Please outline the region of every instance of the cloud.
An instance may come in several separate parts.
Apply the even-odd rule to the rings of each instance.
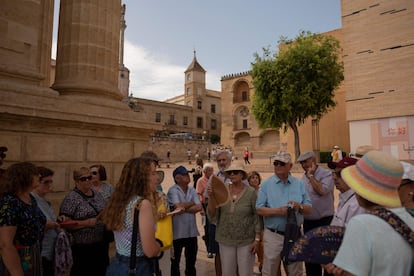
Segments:
[[[135,97],[153,100],[162,101],[180,95],[184,93],[184,71],[188,68],[186,67],[172,64],[168,62],[168,57],[160,56],[156,56],[148,50],[138,45],[135,45],[126,40],[124,47],[124,64],[130,71],[130,81],[129,92]],[[220,90],[220,75],[210,70],[206,76],[206,89]],[[56,59],[56,40],[52,41],[52,58]],[[187,67],[191,62],[192,56],[188,62]]]
[[[192,56],[186,67],[172,64],[168,62],[168,57],[159,56],[155,56],[148,50],[138,45],[135,45],[125,40],[124,53],[124,64],[130,71],[130,86],[129,91],[136,97],[161,101],[180,95],[184,93],[184,72],[191,62]],[[212,72],[208,72],[206,79],[206,89],[220,90],[219,74]]]
[[[156,57],[149,51],[144,48],[137,45],[134,45],[127,41],[125,41],[124,54],[124,64],[130,71],[130,84],[129,91],[136,97],[160,101],[182,94],[184,90],[184,72],[186,68],[168,63],[163,61],[162,57]]]

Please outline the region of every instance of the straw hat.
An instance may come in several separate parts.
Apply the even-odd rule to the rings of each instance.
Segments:
[[[215,202],[216,208],[220,207],[227,204],[230,200],[230,193],[228,188],[226,184],[223,182],[221,178],[217,177],[216,175],[212,175],[212,185],[213,193],[209,200],[211,200]]]
[[[232,162],[232,164],[223,172],[229,173],[227,172],[234,171],[242,171],[243,173],[243,179],[246,179],[247,177],[247,173],[243,164],[239,162]]]
[[[400,207],[401,205],[398,190],[403,174],[403,168],[399,161],[390,154],[385,152],[377,151],[369,151],[353,166],[348,167],[342,170],[341,175],[342,179],[360,196],[372,202],[385,207]]]

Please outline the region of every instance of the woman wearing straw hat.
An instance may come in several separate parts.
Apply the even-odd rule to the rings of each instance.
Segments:
[[[355,192],[359,204],[371,213],[354,216],[349,222],[346,229],[343,241],[334,262],[325,266],[328,271],[337,275],[411,275],[410,271],[413,264],[414,252],[411,246],[395,228],[378,215],[383,212],[394,214],[401,220],[401,225],[407,224],[408,228],[414,229],[414,219],[401,205],[398,191],[403,173],[403,168],[399,161],[388,153],[377,151],[370,151],[353,166],[345,168],[341,174],[343,179]]]
[[[208,215],[211,220],[216,221],[216,239],[219,244],[219,248],[221,259],[222,275],[236,275],[237,270],[240,276],[249,276],[253,275],[253,271],[255,256],[260,242],[261,226],[255,207],[256,203],[256,191],[251,187],[242,183],[247,177],[247,173],[244,167],[241,163],[234,163],[224,171],[232,181],[229,185],[230,199],[227,204],[220,207],[216,206],[213,200],[211,200],[213,192],[213,186],[208,187],[209,198],[208,209]]]

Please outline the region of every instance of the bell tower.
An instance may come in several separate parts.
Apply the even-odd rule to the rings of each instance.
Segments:
[[[185,73],[185,82],[184,101],[185,106],[190,106],[195,110],[202,110],[207,107],[203,107],[203,99],[205,98],[206,90],[205,78],[206,72],[203,68],[198,62],[196,56],[196,52],[194,49],[194,56],[192,61],[184,73]]]

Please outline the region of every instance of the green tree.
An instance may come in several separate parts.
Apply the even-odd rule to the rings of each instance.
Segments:
[[[338,40],[331,36],[326,36],[303,31],[292,41],[282,37],[279,42],[279,51],[273,53],[267,48],[263,48],[263,55],[255,54],[255,60],[252,64],[252,74],[255,91],[252,104],[252,111],[261,128],[280,128],[285,132],[290,128],[294,131],[295,153],[296,159],[300,154],[298,127],[309,117],[319,119],[332,108],[336,105],[334,98],[334,91],[340,84],[343,79],[343,63],[339,61],[339,55],[341,51]]]

